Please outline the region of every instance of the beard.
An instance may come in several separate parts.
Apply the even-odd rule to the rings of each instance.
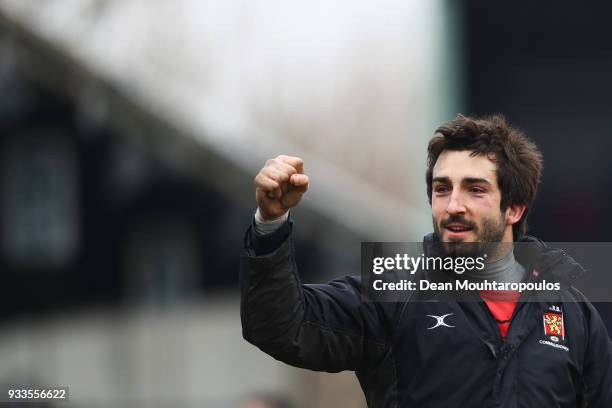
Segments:
[[[442,240],[442,229],[453,223],[459,223],[468,227],[475,236],[473,242],[466,242],[461,239],[451,239],[442,243],[442,246],[446,254],[453,257],[477,257],[486,254],[492,254],[496,253],[505,233],[505,226],[504,214],[501,212],[499,218],[492,217],[483,219],[480,226],[474,222],[470,221],[459,215],[453,215],[439,222],[432,216],[434,230],[437,236]]]

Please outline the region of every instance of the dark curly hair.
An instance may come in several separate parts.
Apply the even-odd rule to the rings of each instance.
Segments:
[[[432,194],[432,183],[433,169],[441,153],[446,150],[461,151],[472,151],[471,156],[484,155],[496,163],[497,167],[496,173],[501,193],[500,211],[505,211],[510,204],[527,206],[522,218],[513,227],[514,240],[525,234],[527,229],[527,214],[535,198],[543,166],[542,154],[536,145],[521,131],[509,125],[504,116],[499,114],[482,117],[470,117],[459,114],[456,118],[442,125],[436,130],[433,138],[429,141],[426,177],[428,199],[431,206]]]

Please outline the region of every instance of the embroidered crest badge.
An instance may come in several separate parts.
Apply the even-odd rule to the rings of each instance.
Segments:
[[[544,312],[543,320],[545,335],[555,336],[563,338],[565,337],[563,319],[563,314],[555,312]]]

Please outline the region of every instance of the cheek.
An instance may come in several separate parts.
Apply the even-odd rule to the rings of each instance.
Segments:
[[[504,217],[504,213],[500,212],[499,202],[495,202],[495,200],[482,200],[473,207],[474,213],[475,218],[477,218],[477,222],[482,225],[484,221],[499,223]]]
[[[499,200],[495,197],[487,196],[482,197],[471,200],[471,207],[475,209],[482,213],[499,213],[500,209],[500,204]]]
[[[432,201],[432,213],[436,219],[439,219],[440,214],[443,214],[445,211],[446,205],[444,202],[444,200],[440,199],[433,198]]]

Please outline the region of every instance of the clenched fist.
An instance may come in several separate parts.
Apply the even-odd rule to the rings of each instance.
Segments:
[[[261,215],[264,220],[270,220],[282,216],[291,208],[298,204],[303,194],[307,191],[309,183],[309,178],[304,173],[304,168],[302,158],[280,155],[273,159],[268,160],[265,165],[256,176],[254,180],[256,192],[256,199],[259,209]]]

